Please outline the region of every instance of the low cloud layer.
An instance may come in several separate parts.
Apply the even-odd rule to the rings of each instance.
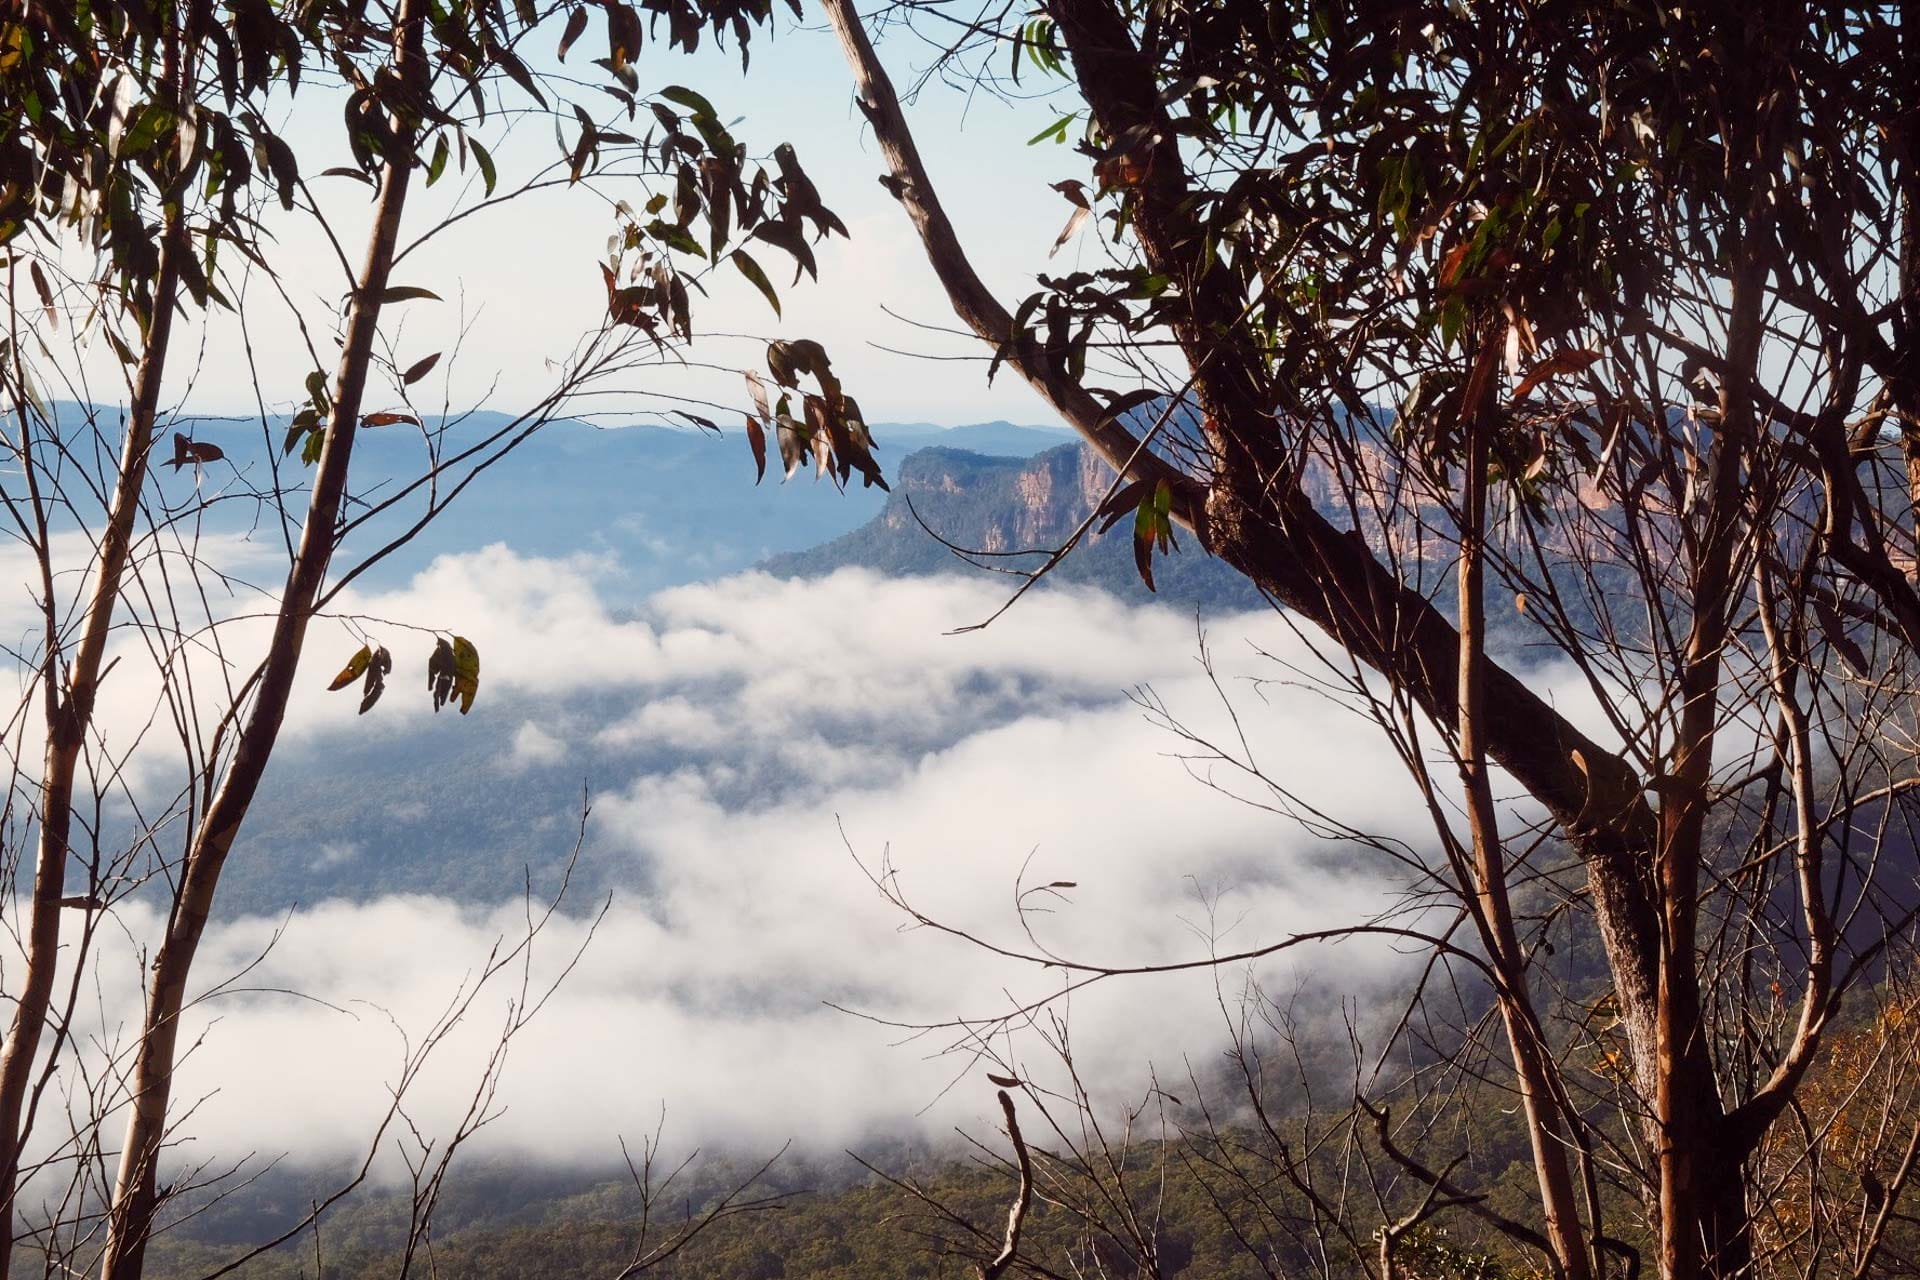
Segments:
[[[484,694],[467,729],[500,739],[490,764],[502,787],[563,790],[569,769],[596,775],[591,841],[618,864],[620,887],[578,964],[512,1049],[487,1142],[546,1160],[608,1159],[667,1108],[673,1132],[690,1141],[845,1143],[877,1131],[935,1130],[988,1117],[992,1092],[943,1031],[916,1039],[830,1005],[905,1024],[994,1015],[1060,988],[1064,974],[994,956],[976,944],[910,923],[867,878],[884,864],[917,908],[987,943],[1104,964],[1166,964],[1372,916],[1392,902],[1379,861],[1202,784],[1182,742],[1126,697],[1143,685],[1198,735],[1240,742],[1299,796],[1385,836],[1422,844],[1426,819],[1377,729],[1288,671],[1307,654],[1282,619],[1261,613],[1210,626],[1216,672],[1202,670],[1193,619],[1091,593],[1037,593],[982,633],[945,634],[990,615],[1005,597],[996,582],[886,579],[858,571],[797,583],[752,574],[666,592],[626,610],[604,597],[605,569],[590,560],[537,562],[497,547],[436,562],[403,592],[345,602],[344,613],[460,629],[480,646]],[[517,885],[501,884],[478,905],[417,896],[328,903],[214,926],[196,971],[203,987],[245,973],[191,1012],[180,1102],[200,1101],[181,1131],[200,1156],[257,1152],[329,1159],[357,1151],[386,1102],[409,1032],[416,1043],[499,942],[526,930]],[[1225,1037],[1209,973],[1101,983],[1066,1002],[1082,1065],[1118,1093],[1215,1057]],[[444,1129],[460,1112],[520,985],[516,970],[485,991],[408,1098],[423,1129]],[[307,750],[418,731],[425,709],[401,703],[365,720],[306,678],[290,726]],[[1268,963],[1270,981],[1305,967],[1350,993],[1376,989],[1396,963],[1387,946],[1349,942]],[[96,1016],[107,1042],[135,1022],[139,960],[112,940],[102,945]],[[597,902],[571,901],[537,944],[530,990],[537,992],[585,943]],[[341,840],[316,812],[306,865],[362,868],[373,884],[392,849]],[[1073,883],[1024,921],[1014,907],[1017,884]],[[1031,1036],[998,1046],[1044,1078],[1048,1056]],[[120,913],[128,937],[152,938],[157,922],[136,905]],[[314,671],[347,639],[315,628]]]

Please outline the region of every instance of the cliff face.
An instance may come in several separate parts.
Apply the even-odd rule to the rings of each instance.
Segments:
[[[1085,445],[1068,444],[1025,459],[987,456],[946,448],[925,448],[902,460],[894,493],[879,516],[861,529],[808,551],[772,557],[763,567],[781,576],[813,576],[854,564],[897,575],[985,573],[941,545],[940,538],[991,559],[1003,567],[1036,568],[1069,537],[1104,498],[1112,481],[1112,471]],[[1105,536],[1094,532],[1048,577],[1051,582],[1097,585],[1132,601],[1154,600],[1213,613],[1260,607],[1260,597],[1237,573],[1201,552],[1190,538],[1182,538],[1180,552],[1156,560],[1157,597],[1142,585],[1132,562],[1131,521],[1123,519]]]

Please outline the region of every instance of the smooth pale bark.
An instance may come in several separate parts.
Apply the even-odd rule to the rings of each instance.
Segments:
[[[190,844],[175,906],[154,961],[142,1033],[134,1066],[130,1114],[112,1203],[103,1271],[106,1280],[137,1280],[143,1271],[145,1246],[158,1205],[157,1178],[173,1081],[178,1027],[194,956],[210,915],[221,870],[244,821],[278,738],[310,619],[330,561],[380,315],[408,190],[418,123],[411,116],[394,115],[366,256],[355,290],[333,386],[332,406],[300,542],[283,589],[273,633],[228,770]],[[395,62],[405,83],[421,93],[428,74],[423,51],[425,0],[403,0],[395,19]]]

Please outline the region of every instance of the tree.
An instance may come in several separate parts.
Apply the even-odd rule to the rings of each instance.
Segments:
[[[1329,678],[1390,733],[1434,819],[1438,858],[1411,871],[1445,886],[1459,918],[1443,931],[1409,925],[1444,962],[1474,968],[1502,1026],[1509,1077],[1530,1119],[1534,1221],[1506,1225],[1559,1275],[1582,1278],[1638,1266],[1607,1183],[1628,1191],[1660,1275],[1678,1280],[1763,1273],[1785,1263],[1755,1249],[1756,1155],[1780,1133],[1843,1002],[1912,940],[1914,765],[1907,698],[1920,641],[1912,503],[1920,493],[1920,100],[1920,15],[1913,6],[1162,4],[1069,0],[971,10],[903,5],[892,17],[941,27],[935,44],[978,79],[1036,76],[1070,106],[1041,138],[1078,136],[1091,181],[1059,184],[1075,211],[1062,242],[1091,222],[1109,265],[1052,276],[1012,309],[983,287],[927,174],[899,100],[852,5],[825,0],[896,193],[960,319],[1095,447],[1117,473],[1105,515],[1132,513],[1143,576],[1178,524],[1325,640]],[[1577,670],[1606,727],[1591,733],[1551,702],[1529,653],[1550,652]],[[1543,948],[1557,940],[1604,954],[1605,992],[1545,991]],[[1605,1106],[1572,1065],[1583,1047],[1615,1054],[1589,1016],[1601,996],[1617,1013],[1620,1071]],[[1546,816],[1537,822],[1497,798],[1508,779]],[[1204,746],[1264,785],[1285,788],[1228,747]],[[1198,438],[1169,447],[1184,411]],[[1440,1176],[1408,1154],[1408,1176]]]
[[[678,85],[643,91],[634,63],[646,29],[635,7],[613,0],[270,4],[120,0],[75,6],[21,0],[4,11],[0,233],[9,272],[4,384],[13,467],[0,498],[39,570],[42,623],[31,658],[32,684],[9,728],[16,834],[35,845],[21,985],[0,1062],[0,1276],[11,1266],[24,1152],[49,1083],[74,1051],[72,1023],[99,923],[136,894],[156,898],[167,925],[149,966],[143,1023],[69,1143],[75,1184],[43,1239],[69,1230],[113,1280],[133,1280],[166,1197],[159,1174],[178,1111],[173,1079],[196,950],[214,910],[218,884],[275,751],[311,628],[357,576],[407,542],[482,472],[596,386],[692,340],[690,286],[727,261],[777,304],[777,293],[745,245],[758,240],[812,269],[810,238],[840,228],[788,146],[756,161],[702,96]],[[458,351],[396,356],[381,331],[394,307],[438,302],[432,289],[394,276],[410,252],[447,226],[537,188],[576,186],[603,199],[614,216],[614,251],[599,265],[609,297],[541,400],[500,428],[463,432],[458,415],[422,413],[409,390],[436,369],[450,381]],[[337,334],[281,423],[265,411],[294,389],[261,387],[261,447],[242,458],[163,419],[164,390],[188,379],[170,339],[188,309],[233,308],[250,282],[278,291],[274,242],[261,225],[267,201],[318,222],[340,259],[345,306],[302,331]],[[254,503],[286,541],[285,583],[263,595],[272,630],[254,645],[239,617],[212,603],[231,581],[200,539],[209,512],[234,501]],[[876,477],[857,407],[837,389],[824,351],[812,343],[776,349],[771,372],[786,387],[816,377],[805,420],[779,424],[782,456],[804,447],[844,480],[854,466]],[[99,684],[124,658],[153,677],[145,719],[178,738],[178,790],[153,812],[126,775],[135,753],[152,754],[147,729],[102,721]],[[322,171],[266,123],[270,107],[318,92],[341,104],[348,164]],[[732,38],[741,53],[773,14],[769,0],[667,6],[667,49]],[[566,127],[561,154],[523,182],[502,184],[489,148],[510,116],[533,113]],[[360,431],[416,430],[423,460],[419,475],[384,492],[355,492],[352,458]],[[126,375],[123,435],[113,443],[72,349],[54,343],[57,325],[111,346]],[[596,15],[605,23],[604,85],[538,72],[522,50],[535,31],[558,32],[562,60]],[[478,692],[480,657],[463,637],[439,632],[425,661],[435,709],[451,699],[465,712]],[[368,187],[375,204],[356,267],[314,192],[321,178]],[[364,641],[334,685],[358,684],[363,713],[379,700],[395,661],[364,619],[343,620]],[[411,193],[458,172],[476,184],[456,212],[430,227],[408,226]],[[97,1131],[124,1110],[126,1129],[111,1187],[91,1187],[86,1169],[110,1150]],[[192,492],[157,492],[155,450]],[[128,832],[101,818],[110,798],[136,815]],[[231,468],[232,489],[201,488],[203,477]],[[94,1214],[105,1208],[104,1245],[88,1245]],[[76,274],[61,269],[74,252],[97,256]],[[59,964],[73,965],[71,990],[55,992]],[[67,563],[73,534],[85,548],[84,566]]]

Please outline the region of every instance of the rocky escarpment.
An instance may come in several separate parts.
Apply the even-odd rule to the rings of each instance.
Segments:
[[[894,493],[880,515],[858,530],[810,550],[773,557],[762,566],[780,576],[816,576],[847,566],[862,566],[893,575],[972,574],[991,572],[970,564],[941,543],[941,538],[996,565],[1035,569],[1099,506],[1112,482],[1112,472],[1086,445],[1068,444],[1025,459],[989,456],[948,448],[925,448],[902,460]],[[1214,613],[1261,606],[1260,597],[1241,576],[1183,537],[1178,553],[1155,560],[1159,601]],[[1154,600],[1133,568],[1130,521],[1122,520],[1107,534],[1092,533],[1048,578],[1057,584],[1095,584],[1130,600]]]

